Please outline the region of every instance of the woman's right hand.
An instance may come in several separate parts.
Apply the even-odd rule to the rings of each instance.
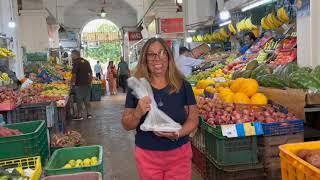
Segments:
[[[138,101],[138,104],[136,108],[136,115],[139,119],[149,111],[151,110],[151,98],[149,96],[145,96],[147,97],[144,97]]]

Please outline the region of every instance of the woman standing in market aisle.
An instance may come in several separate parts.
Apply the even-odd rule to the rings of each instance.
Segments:
[[[107,68],[107,79],[109,84],[110,94],[113,95],[117,94],[117,71],[113,63],[113,61],[110,61]]]
[[[191,164],[192,152],[188,135],[198,126],[198,112],[194,95],[190,84],[184,80],[183,76],[178,70],[175,63],[172,52],[162,38],[150,38],[143,47],[134,77],[139,78],[146,78],[152,86],[155,101],[160,109],[174,120],[182,125],[182,129],[177,132],[151,132],[142,131],[140,127],[151,107],[150,106],[151,101],[150,97],[145,97],[139,100],[133,95],[130,89],[127,95],[122,121],[123,126],[127,131],[136,129],[135,143],[136,145],[135,154],[138,172],[141,180],[173,180],[191,180]]]

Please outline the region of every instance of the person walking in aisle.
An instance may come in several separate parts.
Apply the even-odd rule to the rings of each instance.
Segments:
[[[96,62],[98,63],[94,66],[94,70],[96,74],[96,78],[99,80],[101,80],[102,69],[101,65],[99,61]]]
[[[197,128],[199,122],[198,117],[198,111],[195,98],[191,86],[184,78],[177,68],[173,57],[173,53],[163,39],[159,38],[152,38],[147,41],[143,47],[136,71],[133,77],[140,78],[144,78],[148,80],[152,88],[155,100],[160,110],[161,110],[174,120],[182,125],[182,129],[176,132],[160,132],[142,131],[140,128],[141,124],[143,123],[150,108],[151,101],[150,97],[145,97],[141,99],[137,99],[132,93],[132,89],[129,89],[126,98],[125,109],[123,113],[122,120],[123,127],[127,130],[136,130],[135,141],[135,155],[138,172],[141,180],[191,180],[191,162],[192,154],[191,145],[189,141],[189,135],[193,130]]]
[[[181,73],[186,77],[190,76],[192,73],[192,68],[201,64],[205,61],[202,60],[193,58],[191,52],[188,48],[184,47],[180,47],[179,52],[179,56],[176,61],[178,67]]]
[[[117,72],[116,68],[113,63],[113,61],[110,61],[107,68],[107,79],[109,84],[110,94],[113,95],[117,94]]]
[[[118,70],[119,84],[121,88],[122,86],[123,92],[124,93],[125,93],[127,89],[127,80],[130,75],[130,72],[128,64],[125,62],[123,57],[120,57],[121,60],[119,64],[118,65]]]
[[[77,108],[78,112],[74,120],[83,120],[82,113],[82,108],[83,104],[85,105],[85,109],[87,113],[87,117],[88,119],[92,118],[91,114],[90,113],[90,96],[92,77],[92,72],[91,67],[89,62],[81,57],[80,58],[80,53],[78,50],[74,50],[70,53],[73,61],[72,78],[72,85],[74,86],[75,96],[77,104]]]

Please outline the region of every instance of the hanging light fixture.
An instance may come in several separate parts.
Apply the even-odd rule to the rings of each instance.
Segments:
[[[8,23],[8,27],[11,28],[15,28],[16,27],[16,23],[12,20],[12,17],[11,19]]]
[[[102,18],[106,17],[107,13],[105,12],[104,8],[102,8],[100,14],[100,15]]]
[[[224,21],[230,19],[231,16],[229,11],[224,9],[225,10],[222,10],[219,14],[219,18]]]

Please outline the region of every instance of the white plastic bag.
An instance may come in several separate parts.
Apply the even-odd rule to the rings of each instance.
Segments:
[[[144,122],[140,127],[141,130],[146,131],[170,132],[175,132],[181,129],[181,125],[173,120],[166,114],[158,108],[157,104],[154,98],[152,89],[148,81],[144,78],[142,78],[139,80],[134,77],[132,77],[128,79],[128,86],[133,90],[133,94],[139,99],[144,98],[142,97],[149,96],[151,99],[151,109],[146,117]]]

